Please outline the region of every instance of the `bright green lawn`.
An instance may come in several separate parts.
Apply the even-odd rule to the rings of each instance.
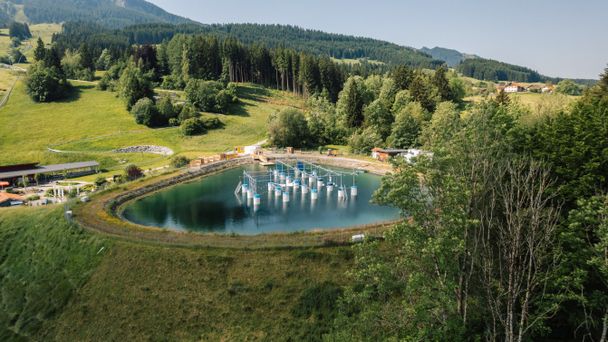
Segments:
[[[49,163],[90,159],[100,160],[103,168],[116,168],[131,162],[147,167],[162,165],[168,158],[147,154],[120,154],[110,153],[113,149],[136,145],[156,145],[167,146],[175,151],[189,156],[208,155],[232,149],[236,146],[252,144],[265,138],[267,118],[271,113],[288,105],[301,106],[302,100],[283,92],[269,90],[253,85],[243,85],[239,87],[240,104],[234,106],[231,110],[232,115],[205,114],[218,116],[225,125],[222,129],[214,130],[205,135],[193,137],[183,137],[178,128],[151,129],[137,124],[126,110],[123,102],[117,98],[115,93],[99,91],[91,84],[76,82],[75,90],[70,99],[52,103],[35,103],[26,95],[24,83],[19,82],[5,107],[0,109],[0,151],[0,164],[31,162]],[[61,154],[49,152],[47,147],[77,153]]]

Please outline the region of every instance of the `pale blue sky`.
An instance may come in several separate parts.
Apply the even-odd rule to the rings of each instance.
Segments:
[[[269,0],[148,0],[171,12],[205,23],[246,23],[288,24],[330,32],[370,37],[418,48],[440,46],[520,65],[527,66],[549,76],[580,78],[596,78],[608,64],[608,0],[512,0],[508,1],[482,0],[457,1],[453,0],[350,0],[346,1],[324,0],[291,1]]]

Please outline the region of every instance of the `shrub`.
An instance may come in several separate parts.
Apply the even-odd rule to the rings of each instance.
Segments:
[[[162,96],[157,105],[159,115],[162,117],[165,122],[169,122],[170,119],[178,117],[177,116],[177,114],[173,105],[170,97],[168,96]]]
[[[269,137],[272,144],[279,147],[285,147],[289,146],[294,147],[303,147],[309,145],[310,136],[307,123],[304,114],[300,111],[289,107],[270,117],[269,124]]]
[[[130,181],[143,177],[143,171],[137,166],[133,164],[129,165],[125,168],[125,173],[124,175],[127,180]]]
[[[210,117],[212,118],[203,118],[202,120],[203,124],[207,130],[215,129],[220,128],[224,125],[223,124],[219,119],[215,117]]]
[[[185,89],[187,100],[199,110],[209,112],[226,113],[230,104],[235,103],[238,99],[236,95],[236,89],[234,85],[230,85],[225,88],[221,82],[213,81],[206,81],[195,79],[191,79]]]
[[[179,115],[177,116],[181,123],[188,119],[198,117],[199,114],[195,107],[191,104],[187,103],[183,105]]]
[[[171,159],[171,166],[175,168],[180,168],[185,166],[189,164],[190,160],[187,157],[183,156],[177,156]]]
[[[34,101],[39,102],[48,102],[59,99],[65,96],[68,88],[68,84],[64,76],[60,70],[53,66],[51,67],[46,67],[41,63],[36,63],[30,68],[26,82],[27,92]]]
[[[181,130],[184,136],[190,136],[202,134],[206,133],[206,129],[204,124],[202,120],[198,118],[191,118],[183,121],[181,125]]]
[[[96,178],[95,182],[94,182],[97,187],[101,187],[105,185],[107,182],[106,178],[101,176],[97,178]]]
[[[169,126],[175,127],[180,125],[180,123],[179,119],[175,118],[173,118],[169,119],[169,123],[168,121]]]
[[[350,137],[348,142],[351,152],[356,153],[362,154],[366,154],[370,152],[372,148],[382,145],[382,140],[379,134],[372,128],[365,128],[367,129],[357,131]]]
[[[153,101],[149,98],[143,98],[138,100],[132,108],[131,113],[135,118],[136,123],[145,125],[149,127],[157,126],[161,124],[161,119],[157,109]]]

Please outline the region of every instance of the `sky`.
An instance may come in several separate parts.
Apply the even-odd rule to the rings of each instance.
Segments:
[[[334,33],[338,33],[375,38],[417,48],[439,46],[528,67],[548,76],[559,77],[597,79],[608,63],[608,0],[511,0],[507,1],[485,0],[347,0],[299,0],[147,0],[168,11],[204,23],[242,23],[287,24]]]

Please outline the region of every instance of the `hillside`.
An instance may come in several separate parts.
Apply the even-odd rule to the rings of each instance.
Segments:
[[[144,168],[150,168],[167,165],[167,157],[150,154],[130,153],[113,153],[114,149],[130,146],[134,144],[157,145],[169,147],[177,154],[193,157],[208,155],[233,149],[235,146],[251,144],[264,139],[266,122],[269,115],[287,106],[302,107],[302,100],[284,92],[268,90],[258,86],[244,84],[238,88],[240,103],[231,108],[228,115],[216,114],[203,114],[217,117],[226,125],[223,129],[211,131],[205,135],[193,137],[185,137],[180,134],[178,127],[153,129],[136,124],[121,100],[112,93],[96,90],[94,84],[83,82],[72,82],[75,86],[69,98],[56,103],[35,103],[26,95],[24,82],[19,81],[13,91],[7,104],[0,109],[0,117],[5,124],[0,125],[0,139],[3,153],[0,157],[0,165],[27,162],[56,163],[91,159],[98,160],[106,170],[122,170],[126,162],[135,163]],[[70,152],[66,153],[52,153],[47,148]],[[37,132],[34,136],[30,134],[32,127],[36,127]]]
[[[431,49],[426,47],[424,47],[419,50],[428,54],[434,58],[434,59],[439,60],[446,62],[449,67],[454,67],[456,66],[466,59],[471,58],[479,58],[478,56],[464,53],[453,49],[444,48],[440,47],[435,47]]]
[[[286,25],[240,24],[217,24],[205,26],[204,31],[212,33],[231,35],[246,43],[264,42],[268,47],[275,47],[282,46],[321,55],[327,55],[339,59],[356,59],[365,58],[391,64],[405,64],[420,67],[427,67],[438,66],[442,62],[431,59],[432,57],[415,49],[380,40],[325,32]]]
[[[191,20],[168,13],[159,7],[143,0],[0,0],[0,25],[5,25],[9,20],[25,21],[32,23],[59,23],[69,21],[88,21],[98,23],[108,27],[122,27],[135,24],[155,22],[176,23],[191,23]]]
[[[345,272],[353,264],[353,254],[349,246],[302,249],[246,250],[211,248],[174,248],[116,240],[87,232],[78,226],[68,223],[63,217],[62,207],[6,209],[0,217],[0,249],[2,253],[0,292],[0,341],[56,341],[143,340],[266,340],[319,341],[331,326],[341,286],[346,284]]]

